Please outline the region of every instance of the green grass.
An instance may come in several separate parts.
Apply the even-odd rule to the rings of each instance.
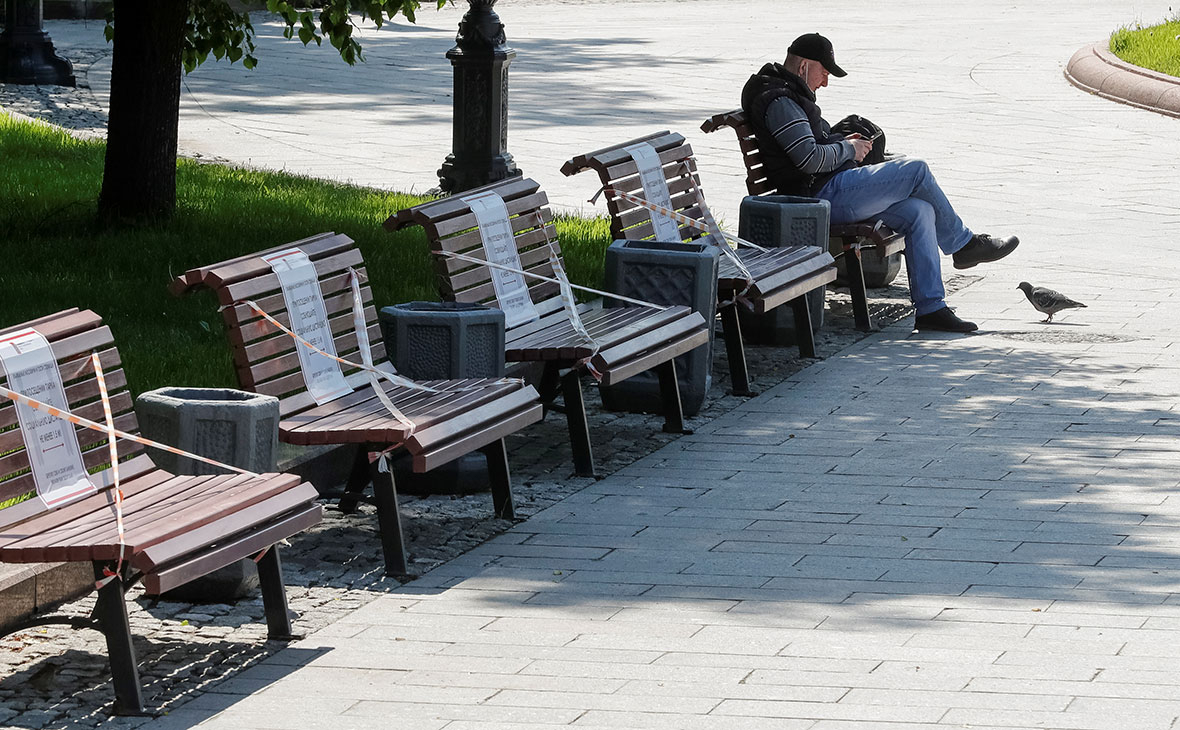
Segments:
[[[1180,77],[1180,13],[1172,19],[1160,24],[1148,27],[1141,27],[1138,23],[1118,29],[1112,33],[1109,46],[1112,53],[1128,63],[1170,75]]]
[[[426,198],[337,184],[280,173],[261,172],[179,160],[177,175],[177,214],[168,224],[136,229],[103,229],[95,226],[96,202],[101,184],[104,144],[80,141],[45,125],[25,123],[0,114],[0,326],[9,326],[70,307],[91,309],[103,316],[115,335],[134,393],[168,385],[210,387],[237,385],[214,296],[208,291],[176,299],[167,292],[169,281],[186,270],[327,231],[343,233],[356,240],[366,260],[377,306],[437,298],[424,235],[420,227],[390,235],[380,225],[388,215]],[[562,217],[556,225],[573,281],[599,288],[609,235],[606,221]]]

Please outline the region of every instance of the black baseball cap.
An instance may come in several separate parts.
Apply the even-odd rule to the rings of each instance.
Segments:
[[[788,53],[799,57],[820,62],[827,71],[837,77],[843,77],[847,75],[845,71],[838,66],[835,61],[832,43],[825,37],[817,33],[809,33],[797,37],[789,48]]]

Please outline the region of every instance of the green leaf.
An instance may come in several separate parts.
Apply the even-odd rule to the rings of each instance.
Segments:
[[[114,37],[114,30],[113,26],[109,23],[104,27],[103,34],[104,32],[104,37],[107,42],[111,42]]]
[[[315,37],[314,31],[304,27],[298,30],[299,38],[305,46]]]
[[[243,55],[243,50],[239,47],[235,46],[231,47],[227,50],[227,55],[231,63],[233,63],[241,59]]]
[[[250,70],[254,69],[257,65],[257,59],[251,55],[247,55],[243,61],[243,65],[246,69]]]

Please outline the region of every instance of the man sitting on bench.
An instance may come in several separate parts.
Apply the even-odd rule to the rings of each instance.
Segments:
[[[791,44],[784,64],[767,63],[747,81],[742,93],[742,105],[756,134],[767,176],[781,194],[812,196],[830,201],[832,224],[844,224],[876,218],[906,236],[905,256],[912,300],[916,308],[916,328],[921,331],[971,332],[978,328],[975,323],[962,320],[945,304],[938,249],[953,257],[955,269],[964,269],[1005,257],[1018,246],[1018,238],[975,234],[963,225],[924,161],[911,158],[886,161],[880,164],[857,166],[872,148],[872,141],[854,132],[846,137],[832,134],[816,103],[816,90],[827,85],[829,74],[843,78],[847,73],[835,63],[832,43],[821,35],[813,33],[800,36]]]

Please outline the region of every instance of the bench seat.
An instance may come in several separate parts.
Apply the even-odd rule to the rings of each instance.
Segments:
[[[94,622],[81,621],[81,625],[99,629],[106,636],[116,694],[115,711],[124,714],[142,713],[143,701],[123,593],[139,581],[148,595],[157,595],[242,559],[253,558],[258,562],[270,638],[288,638],[291,631],[276,544],[318,523],[323,513],[313,486],[287,474],[180,476],[156,468],[139,443],[119,440],[119,489],[124,499],[117,511],[106,434],[72,425],[66,437],[76,439],[95,491],[50,508],[34,493],[36,485],[15,404],[6,399],[0,405],[0,446],[6,453],[0,460],[0,501],[10,505],[0,511],[0,562],[19,564],[50,562],[90,562],[96,581],[112,576],[101,584]],[[71,309],[2,331],[6,336],[31,327],[49,343],[60,374],[71,413],[100,423],[104,417],[91,353],[99,353],[115,427],[133,434],[138,430],[131,399],[111,333],[94,312]],[[8,626],[8,632],[59,620],[52,617],[32,619]],[[121,512],[124,532],[120,540],[116,511]]]

